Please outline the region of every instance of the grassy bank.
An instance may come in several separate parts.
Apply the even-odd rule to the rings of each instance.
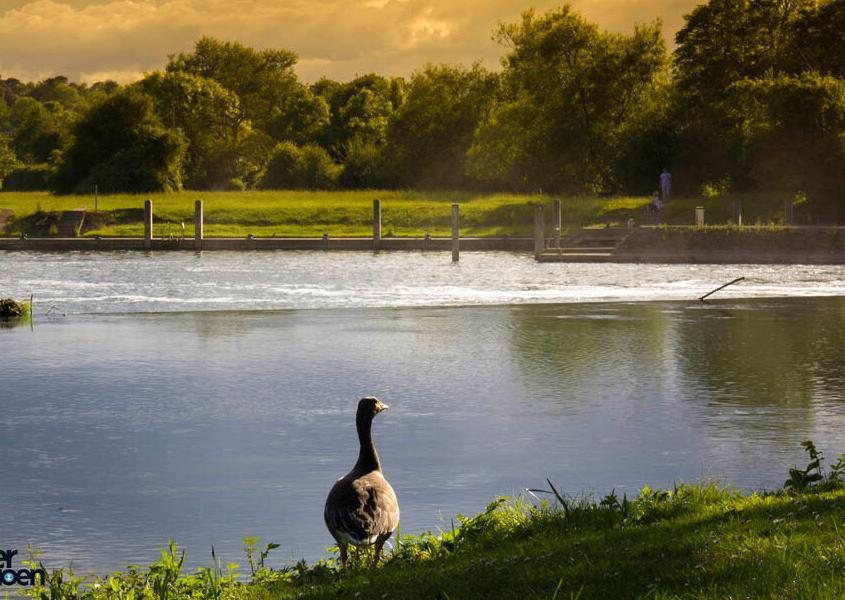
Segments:
[[[194,200],[203,199],[205,211],[205,235],[210,236],[320,236],[327,233],[333,236],[367,236],[372,234],[372,199],[382,199],[384,234],[397,236],[446,235],[450,233],[450,204],[461,204],[461,234],[472,236],[531,236],[533,232],[533,205],[539,203],[550,206],[553,197],[500,194],[487,195],[467,192],[360,191],[337,192],[184,192],[176,194],[100,196],[98,203],[99,215],[88,219],[83,235],[143,236],[142,214],[143,200],[149,197],[153,200],[157,236],[181,235],[181,222],[186,224],[186,235],[193,236]],[[776,195],[745,195],[740,197],[676,198],[664,206],[662,222],[670,224],[692,224],[696,205],[706,206],[708,223],[726,223],[731,219],[733,199],[741,198],[745,223],[779,222],[782,218],[784,197]],[[4,235],[37,234],[46,214],[81,208],[94,211],[94,196],[58,196],[37,192],[28,193],[0,192],[0,211],[8,207],[12,213],[1,230]],[[581,198],[562,198],[564,226],[570,228],[610,223],[620,225],[633,218],[637,223],[648,222],[646,211],[649,199],[645,197]]]
[[[567,499],[553,488],[515,501],[497,500],[473,518],[458,517],[453,528],[440,533],[401,538],[391,558],[374,569],[363,558],[346,572],[340,572],[334,559],[273,570],[263,567],[264,558],[253,544],[244,571],[256,573],[248,585],[238,583],[238,566],[219,566],[188,576],[181,574],[180,555],[172,546],[149,570],[133,570],[87,584],[86,598],[361,598],[663,598],[840,598],[845,596],[845,487],[842,483],[844,460],[822,475],[816,453],[807,468],[791,470],[789,491],[746,495],[712,485],[679,486],[669,491],[643,489],[635,500],[612,494],[598,501]],[[53,571],[49,585],[34,592],[42,598],[69,598],[78,583],[67,572]]]

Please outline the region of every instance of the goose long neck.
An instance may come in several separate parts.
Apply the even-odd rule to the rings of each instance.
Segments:
[[[358,460],[355,466],[355,470],[367,472],[381,470],[380,460],[374,444],[372,438],[371,432],[373,416],[359,413],[356,417],[356,425],[360,444],[360,448]]]

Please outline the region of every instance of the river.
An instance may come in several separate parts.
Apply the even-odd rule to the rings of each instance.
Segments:
[[[634,493],[641,487],[712,478],[747,490],[780,487],[790,466],[803,463],[800,441],[812,438],[831,458],[845,451],[845,268],[816,266],[538,265],[527,254],[465,253],[457,266],[441,253],[276,253],[55,254],[0,253],[0,296],[36,297],[33,323],[0,330],[0,441],[2,445],[0,540],[8,548],[38,547],[48,568],[72,563],[77,571],[105,573],[132,564],[149,564],[170,538],[186,549],[189,565],[210,564],[212,544],[223,560],[244,563],[240,538],[251,534],[282,545],[271,557],[272,566],[323,557],[332,541],[322,523],[322,504],[329,487],[356,459],[354,412],[358,397],[376,394],[392,407],[375,421],[374,434],[386,475],[397,489],[406,533],[448,526],[456,513],[474,514],[494,497],[546,486],[547,477],[570,496]],[[747,277],[703,305],[695,298],[736,277]]]

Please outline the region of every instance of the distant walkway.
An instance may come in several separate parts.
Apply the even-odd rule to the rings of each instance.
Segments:
[[[697,228],[686,226],[660,227],[647,226],[631,228],[605,228],[585,229],[572,236],[562,238],[558,248],[551,240],[544,240],[544,249],[536,254],[537,261],[544,263],[604,262],[609,263],[658,263],[675,264],[684,263],[739,264],[845,264],[845,227],[807,226],[771,227],[723,227]]]
[[[371,251],[375,250],[394,251],[422,250],[449,251],[452,247],[452,239],[448,237],[385,237],[377,241],[370,237],[326,237],[322,238],[304,237],[282,237],[220,238],[206,237],[200,241],[193,238],[164,237],[152,239],[150,249],[160,251],[244,251],[267,250],[328,250]],[[147,250],[144,237],[40,237],[23,239],[6,237],[0,239],[0,250],[61,251],[84,251]],[[460,250],[465,251],[530,251],[533,247],[533,239],[524,237],[460,237]]]

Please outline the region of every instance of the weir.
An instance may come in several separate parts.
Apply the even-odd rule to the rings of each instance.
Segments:
[[[164,251],[181,250],[202,251],[311,250],[363,251],[451,251],[453,263],[459,261],[461,251],[500,251],[533,252],[536,260],[542,263],[610,262],[614,263],[809,264],[845,264],[845,226],[787,226],[779,229],[746,227],[708,229],[705,225],[703,207],[696,207],[694,225],[582,228],[563,236],[561,201],[555,199],[551,207],[552,236],[546,239],[544,205],[534,205],[534,235],[530,237],[460,237],[459,204],[451,206],[451,236],[382,237],[382,202],[376,199],[373,203],[373,237],[291,237],[204,237],[204,201],[196,199],[194,214],[194,237],[154,237],[152,200],[145,200],[143,212],[144,237],[0,237],[0,251],[115,251],[119,250]],[[790,203],[785,206],[785,222],[789,224],[793,217]]]

